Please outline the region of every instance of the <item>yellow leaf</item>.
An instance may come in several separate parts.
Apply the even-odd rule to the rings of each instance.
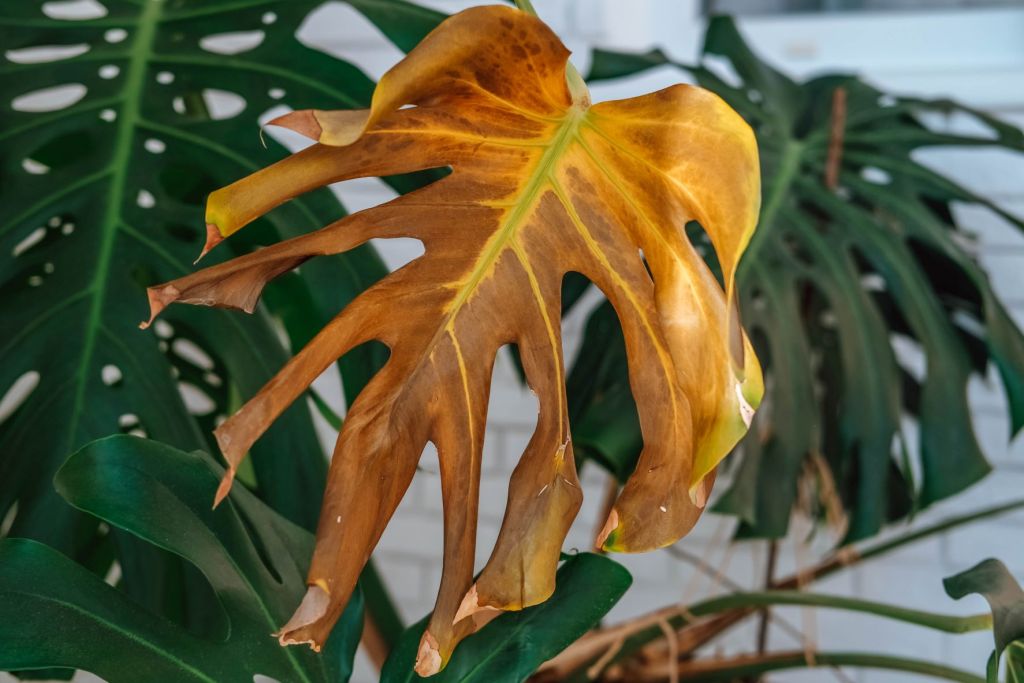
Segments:
[[[494,6],[467,10],[447,20],[380,80],[368,111],[297,111],[273,122],[317,139],[317,144],[211,195],[208,207],[208,249],[279,204],[312,189],[343,180],[450,166],[452,174],[418,191],[347,217],[311,234],[265,248],[149,290],[153,316],[172,301],[253,309],[266,282],[316,255],[340,253],[376,237],[411,237],[423,241],[425,254],[364,292],[324,328],[273,380],[215,432],[230,469],[217,496],[226,496],[237,465],[270,423],[343,353],[370,339],[388,345],[391,358],[353,403],[336,445],[304,602],[279,635],[283,644],[307,642],[319,649],[345,606],[363,566],[408,486],[427,440],[438,448],[444,504],[444,571],[435,610],[423,640],[416,670],[427,675],[444,666],[457,642],[503,610],[519,610],[551,596],[562,543],[581,503],[567,416],[560,324],[560,288],[565,273],[578,271],[595,283],[613,304],[625,333],[630,376],[645,443],[635,472],[624,488],[597,543],[606,550],[643,551],[671,544],[691,529],[707,501],[717,464],[744,434],[763,391],[760,368],[735,314],[733,284],[737,263],[755,228],[760,198],[757,148],[751,129],[717,95],[683,84],[640,97],[591,105],[585,88],[566,85],[567,50],[541,21],[511,8]],[[537,428],[510,481],[507,508],[499,539],[477,582],[473,582],[479,475],[492,365],[498,348],[515,343],[540,406]],[[710,237],[722,269],[724,289],[686,238],[684,225],[697,220]]]

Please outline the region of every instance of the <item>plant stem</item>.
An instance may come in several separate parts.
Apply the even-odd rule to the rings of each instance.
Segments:
[[[791,591],[771,591],[729,594],[704,601],[693,606],[689,611],[695,617],[721,612],[733,608],[779,605],[814,606],[861,612],[951,633],[963,633],[991,629],[992,617],[989,613],[967,616],[948,615],[904,608],[883,603],[840,596],[810,593],[795,590]]]
[[[774,582],[775,578],[775,572],[778,554],[778,541],[772,538],[768,543],[768,552],[766,564],[764,586],[766,590],[770,589]],[[767,608],[761,611],[758,629],[757,644],[757,653],[762,654],[766,651],[770,612]]]
[[[567,84],[574,103],[584,108],[588,107],[590,103],[589,91],[583,78],[579,72],[571,62],[567,60],[565,69]],[[539,18],[539,16],[533,5],[531,0],[514,0],[516,7],[523,12]]]
[[[677,667],[678,672],[687,683],[696,683],[702,681],[729,681],[744,677],[756,676],[772,671],[797,668],[812,668],[803,652],[789,652],[758,656],[746,656],[722,660],[687,662]],[[965,671],[930,662],[888,655],[851,652],[820,652],[815,654],[813,666],[849,666],[915,673],[961,683],[985,683],[983,678]],[[642,675],[629,680],[664,680],[664,672],[661,676],[648,678]],[[660,672],[649,671],[654,675]]]
[[[583,671],[607,649],[606,642],[623,642],[617,654],[608,664],[623,661],[652,641],[662,637],[658,622],[668,619],[670,624],[682,630],[678,633],[680,655],[686,655],[709,642],[726,630],[757,611],[751,607],[737,607],[720,613],[707,620],[689,623],[677,606],[661,609],[619,625],[589,634],[559,655],[549,669],[563,680],[578,680],[577,672]],[[859,551],[851,547],[842,548],[800,576],[791,576],[775,584],[774,589],[792,589],[932,535],[969,523],[1024,508],[1024,498],[947,519],[875,544]]]

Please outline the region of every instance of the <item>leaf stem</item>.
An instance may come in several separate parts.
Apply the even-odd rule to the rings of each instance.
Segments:
[[[814,668],[820,666],[848,666],[909,672],[962,683],[983,683],[984,679],[971,673],[931,662],[895,656],[870,653],[846,652],[816,652],[811,663],[804,652],[785,652],[761,656],[742,656],[724,660],[687,662],[677,667],[678,671],[688,683],[702,681],[729,681],[758,675],[772,671],[797,668]]]
[[[582,76],[571,61],[567,61],[565,69],[568,88],[574,103],[584,108],[590,106],[590,99],[589,90]],[[514,0],[516,7],[523,12],[539,18],[539,16],[531,0]]]

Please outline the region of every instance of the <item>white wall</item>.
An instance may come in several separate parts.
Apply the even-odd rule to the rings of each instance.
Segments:
[[[859,71],[884,88],[907,94],[950,95],[1024,124],[1024,10],[753,18],[741,24],[757,49],[786,70],[803,75],[827,68]],[[819,584],[816,589],[952,613],[973,613],[986,609],[980,598],[954,604],[942,591],[941,578],[994,554],[1024,573],[1024,544],[1015,542],[1024,528],[1024,515],[1016,515],[931,540]],[[681,59],[691,60],[699,48],[701,29],[695,0],[600,1],[536,0],[537,9],[574,51],[574,61],[585,70],[590,44],[639,50],[657,43]],[[431,609],[439,581],[442,531],[440,487],[435,456],[427,454],[411,489],[382,539],[376,557],[407,621],[414,621]],[[791,609],[778,611],[790,623],[809,632],[820,649],[892,652],[943,662],[980,673],[992,645],[989,633],[953,637],[852,614]],[[537,410],[531,395],[518,384],[507,357],[501,356],[495,371],[482,479],[478,563],[485,561],[501,522],[508,476],[531,432]],[[1024,444],[1006,445],[1008,427],[1000,391],[980,381],[972,389],[979,432],[987,453],[997,465],[997,472],[965,494],[922,515],[918,523],[1019,495],[1024,489]],[[613,622],[677,600],[693,601],[713,591],[711,582],[665,552],[615,557],[633,571],[635,584],[609,617]],[[989,151],[966,153],[930,152],[927,158],[958,179],[1024,215],[1024,159]],[[335,4],[308,30],[311,40],[363,66],[372,76],[378,76],[401,55],[354,12]],[[980,211],[963,211],[963,222],[980,233],[981,257],[1019,322],[1024,322],[1024,238]],[[753,589],[760,585],[766,555],[763,542],[727,547],[732,521],[708,514],[681,546],[705,558],[734,581]],[[594,534],[606,477],[592,466],[582,473],[586,501],[566,545],[587,550]],[[681,76],[666,68],[641,77],[595,88],[595,99],[632,96],[674,82]],[[372,205],[393,195],[380,182],[370,179],[339,188],[350,210]],[[396,267],[421,252],[417,243],[394,241],[378,244],[388,263]],[[780,552],[779,573],[809,564],[815,553],[788,541]],[[722,642],[722,655],[752,650],[755,630],[747,624]],[[915,680],[912,676],[850,670],[847,677],[860,683]],[[831,674],[821,671],[775,673],[772,681],[829,680]],[[584,320],[576,314],[564,325],[568,348],[574,348]],[[797,650],[803,645],[774,627],[770,645]],[[475,4],[463,0],[433,0],[426,3],[447,11]],[[374,680],[368,664],[361,657],[359,681]],[[336,378],[323,378],[324,389],[331,386],[340,407]]]

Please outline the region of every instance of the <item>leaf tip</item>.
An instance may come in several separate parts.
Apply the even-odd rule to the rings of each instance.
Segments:
[[[150,316],[148,320],[144,321],[139,324],[140,329],[147,329],[166,306],[175,301],[180,295],[180,291],[172,285],[168,284],[147,288],[147,296],[150,309]]]
[[[425,631],[421,639],[417,654],[414,670],[420,677],[426,677],[434,675],[440,671],[442,663],[442,659],[439,651],[437,639],[428,631]]]
[[[599,551],[613,551],[617,546],[618,538],[620,534],[618,530],[619,520],[618,512],[613,507],[606,521],[604,526],[599,533],[595,541],[595,548]]]
[[[193,263],[194,266],[201,260],[214,248],[224,240],[217,225],[212,222],[206,222],[206,228],[207,234],[204,246],[200,254]]]
[[[229,493],[232,487],[236,471],[234,467],[230,467],[223,476],[216,492],[212,508],[215,510]]]
[[[302,630],[314,624],[324,617],[328,609],[330,601],[330,593],[319,582],[309,586],[299,606],[286,624],[276,633],[272,634],[279,642],[283,646],[307,644],[316,652],[320,652],[323,643],[312,637],[304,637],[300,634]]]
[[[317,119],[314,110],[301,110],[299,111],[293,111],[269,121],[266,125],[286,128],[313,140],[319,140],[323,131],[322,127]]]

